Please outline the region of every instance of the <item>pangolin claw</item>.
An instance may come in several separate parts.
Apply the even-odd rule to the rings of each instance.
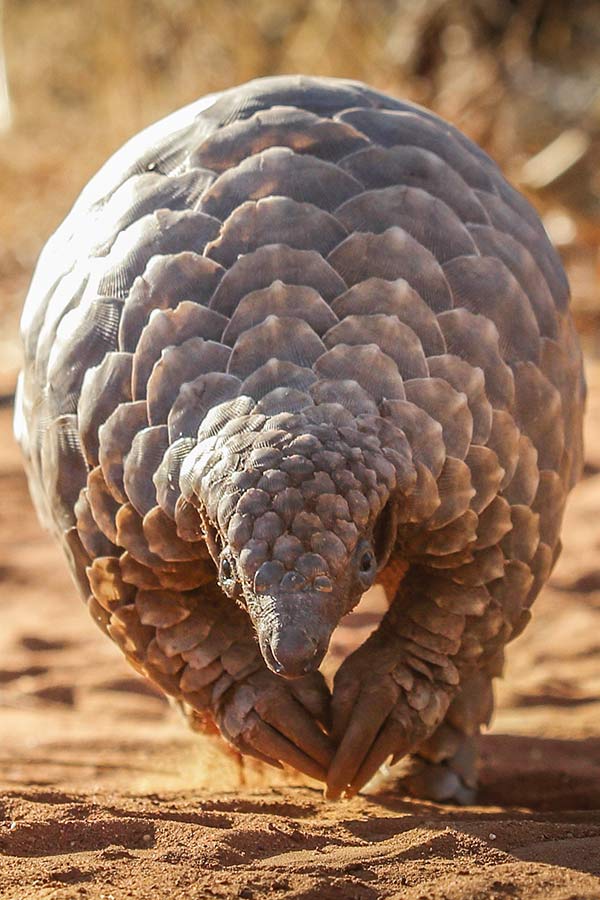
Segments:
[[[293,682],[288,682],[264,670],[250,676],[245,682],[234,684],[222,699],[217,715],[217,721],[226,739],[243,752],[250,753],[275,765],[286,764],[317,780],[325,781],[334,750],[331,740],[320,727],[313,715],[300,701],[292,689]],[[320,672],[307,677],[311,682],[311,695],[328,693]]]

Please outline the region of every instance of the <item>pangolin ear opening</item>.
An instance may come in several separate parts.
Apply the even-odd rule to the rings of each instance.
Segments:
[[[391,497],[380,514],[375,524],[373,534],[373,544],[377,560],[377,571],[381,571],[386,565],[393,550],[396,543],[398,527],[397,505]]]
[[[220,556],[223,549],[221,539],[216,528],[201,511],[200,513],[201,521],[207,548],[212,559],[218,568],[220,564]]]
[[[222,540],[217,528],[210,522],[206,516],[200,513],[204,535],[208,551],[217,569],[218,577],[218,582],[225,594],[241,603],[243,597],[240,585],[237,580],[235,563],[228,548],[223,546]]]

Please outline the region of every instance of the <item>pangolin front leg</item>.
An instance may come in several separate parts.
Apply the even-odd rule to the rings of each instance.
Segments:
[[[382,787],[437,802],[452,802],[464,805],[474,802],[477,793],[479,752],[478,741],[481,727],[489,724],[493,709],[492,672],[483,671],[466,678],[449,707],[444,719],[435,731],[411,754],[399,762],[396,766],[382,767],[381,776],[374,785],[377,789]]]
[[[187,590],[149,582],[149,570],[129,556],[98,556],[92,563],[74,528],[68,539],[69,555],[83,592],[92,591],[86,602],[96,622],[119,645],[132,666],[155,683],[181,707],[194,730],[218,732],[239,751],[279,767],[284,763],[323,782],[332,756],[332,744],[321,726],[328,724],[330,695],[320,671],[293,681],[284,681],[266,667],[246,612],[227,598],[213,579]],[[87,544],[102,539],[92,520],[85,534]],[[182,572],[172,573],[159,573],[167,583],[182,578]],[[195,567],[197,582],[202,567],[198,561]],[[209,573],[210,562],[203,563]]]
[[[180,701],[192,726],[197,730],[214,730],[214,724],[226,740],[241,752],[277,766],[285,763],[314,778],[323,780],[332,755],[331,743],[317,722],[327,723],[329,693],[320,672],[316,672],[294,682],[286,682],[269,671],[264,664],[247,616],[242,610],[229,603],[216,586],[202,589],[202,596],[194,598],[181,593],[177,596],[138,595],[135,606],[142,623],[157,626],[155,634],[141,654],[139,662],[144,672]],[[165,620],[166,604],[172,615],[169,621]]]
[[[459,767],[464,763],[459,751],[473,754],[472,742],[480,723],[489,715],[487,686],[483,696],[485,711],[467,712],[468,724],[459,729],[454,742],[448,727],[461,720],[460,711],[468,697],[481,704],[478,668],[481,663],[481,632],[485,629],[490,647],[492,636],[505,641],[504,620],[501,611],[485,585],[471,586],[458,585],[441,571],[414,565],[401,583],[394,601],[377,631],[343,663],[335,678],[333,697],[333,735],[339,745],[329,772],[327,792],[330,798],[353,794],[366,784],[390,756],[393,763],[409,753],[429,754],[433,763],[448,762],[458,754],[455,764]],[[463,800],[462,787],[473,788],[475,759],[471,759],[465,779],[445,799]],[[414,793],[429,797],[439,776],[433,775],[422,784],[413,781]]]

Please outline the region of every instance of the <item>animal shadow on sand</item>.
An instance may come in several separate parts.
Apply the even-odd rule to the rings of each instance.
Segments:
[[[440,831],[440,835],[427,843],[443,856],[452,842],[447,829],[485,841],[491,850],[503,852],[518,859],[566,867],[584,873],[600,876],[600,738],[569,740],[501,734],[485,735],[481,740],[482,760],[480,788],[476,808],[443,806],[404,797],[395,789],[368,796],[374,812],[368,817],[371,825],[378,820],[384,838],[396,833],[423,826]],[[345,824],[360,835],[361,821]],[[375,811],[377,806],[386,808],[388,815],[378,817]],[[398,819],[388,817],[390,812],[398,812]]]

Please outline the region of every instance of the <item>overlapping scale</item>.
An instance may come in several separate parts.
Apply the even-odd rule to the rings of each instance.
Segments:
[[[202,250],[208,241],[215,236],[218,224],[214,219],[202,213],[186,209],[176,212],[162,209],[139,220],[120,233],[107,256],[98,261],[98,293],[102,296],[126,297],[135,280],[154,256],[161,256],[187,251],[197,252]]]
[[[395,362],[374,343],[354,347],[347,344],[338,344],[317,358],[313,368],[318,377],[356,380],[377,404],[386,399],[405,399],[404,385]]]
[[[298,316],[312,328],[315,333],[321,337],[330,328],[337,323],[337,316],[314,288],[291,284],[284,284],[281,280],[276,280],[268,287],[248,293],[238,304],[224,332],[222,339],[225,344],[232,346],[242,334],[262,322],[270,315],[281,317],[294,318]]]
[[[270,359],[274,358],[289,362],[301,367],[309,368],[325,352],[325,346],[307,322],[301,318],[270,315],[264,321],[242,333],[235,342],[227,366],[228,373],[242,379],[251,375]]]
[[[439,156],[421,147],[408,145],[391,147],[371,146],[357,151],[340,160],[339,165],[360,181],[367,190],[371,190],[400,185],[421,189],[432,197],[442,200],[459,218],[461,222],[487,224],[489,219],[473,191],[460,175]]]
[[[206,306],[224,272],[222,267],[213,261],[192,252],[185,251],[177,254],[157,256],[151,259],[147,267],[139,273],[125,302],[119,330],[119,349],[135,352],[143,329],[154,310],[175,308],[180,302],[190,300]]]
[[[178,535],[174,521],[157,505],[146,513],[142,522],[143,531],[148,543],[149,549],[167,562],[179,562],[209,558],[203,543],[191,542],[181,539]]]
[[[152,424],[166,422],[173,404],[178,396],[182,384],[193,381],[200,375],[213,372],[224,372],[230,359],[230,349],[221,343],[195,336],[185,340],[182,344],[167,347],[153,368],[147,384],[147,403],[149,420]]]
[[[41,453],[41,475],[44,493],[50,503],[57,528],[61,531],[65,531],[75,523],[74,509],[81,489],[86,485],[87,469],[84,459],[75,415],[61,415],[49,423],[43,434]]]
[[[116,517],[120,508],[120,504],[114,497],[110,490],[101,467],[97,466],[88,473],[87,480],[87,500],[92,515],[99,529],[112,543],[117,544],[117,532]]]
[[[106,354],[116,349],[122,302],[112,298],[96,298],[90,302],[73,309],[64,316],[56,332],[53,345],[48,357],[46,373],[49,413],[53,416],[75,412],[80,395],[82,383],[88,369],[102,362]],[[36,363],[42,365],[39,356]]]
[[[276,280],[288,284],[306,286],[317,291],[324,300],[330,302],[346,289],[347,285],[331,266],[316,251],[300,250],[277,244],[262,247],[238,259],[226,273],[210,301],[210,307],[227,316],[231,316],[245,296],[262,288],[269,288]]]
[[[346,316],[343,321],[329,330],[324,337],[324,343],[329,348],[342,344],[354,345],[375,344],[388,356],[394,360],[403,379],[427,377],[428,367],[420,340],[415,333],[395,316],[376,315]]]
[[[538,362],[540,337],[538,326],[529,301],[516,280],[500,260],[492,257],[463,257],[451,260],[443,266],[444,273],[451,287],[455,306],[465,308],[493,322],[499,334],[499,347],[503,359],[510,363],[525,359]],[[493,293],[488,289],[493,283],[494,287]]]
[[[308,389],[318,380],[316,375],[311,368],[303,367],[292,362],[272,357],[249,375],[243,382],[240,389],[240,394],[249,396],[259,401],[270,392],[281,387],[304,391]]]
[[[498,495],[501,483],[505,474],[504,470],[500,465],[497,455],[490,448],[473,444],[470,448],[465,460],[471,472],[471,482],[475,490],[475,494],[471,502],[471,507],[479,516],[494,499]]]
[[[197,434],[202,423],[212,408],[239,395],[241,384],[240,379],[230,374],[219,372],[209,372],[201,375],[191,381],[185,382],[181,385],[177,396],[170,409],[167,422],[171,444],[184,437],[191,438]]]
[[[123,480],[125,492],[130,502],[139,514],[144,517],[156,504],[156,490],[152,477],[169,446],[167,425],[152,425],[138,432],[133,439],[131,447],[125,459]]]
[[[435,480],[439,477],[442,470],[447,453],[447,448],[444,440],[443,427],[438,419],[430,415],[420,405],[402,400],[386,400],[381,409],[384,417],[389,418],[406,436],[412,449],[412,454],[415,461],[424,465],[430,472]]]
[[[427,413],[433,419],[441,424],[444,444],[447,455],[464,460],[472,441],[473,431],[473,418],[469,408],[466,396],[463,392],[456,391],[447,381],[439,378],[428,377],[415,379],[405,382],[406,399]]]
[[[392,227],[399,227],[408,233],[422,246],[429,250],[441,264],[458,256],[478,254],[477,248],[468,231],[459,218],[443,201],[420,188],[396,185],[377,190],[366,191],[346,202],[336,211],[336,215],[348,232],[363,232],[380,233]]]
[[[102,361],[98,366],[88,369],[85,375],[77,408],[78,426],[84,454],[89,465],[93,467],[99,463],[99,429],[119,405],[131,400],[132,355],[127,353],[113,352],[105,355]]]
[[[467,399],[467,403],[473,419],[473,428],[471,442],[475,444],[485,444],[490,434],[492,421],[492,407],[486,393],[486,385],[483,370],[477,366],[473,366],[451,353],[447,353],[439,356],[429,357],[427,361],[428,370],[431,377],[443,380],[453,387],[455,391],[464,393]]]
[[[272,147],[244,160],[238,165],[221,174],[203,196],[199,208],[209,216],[224,220],[244,202],[274,195],[287,197],[300,203],[309,203],[331,213],[346,200],[362,191],[362,184],[333,164],[308,155],[298,155],[288,148]]]
[[[496,257],[502,261],[519,283],[531,306],[537,321],[540,334],[550,337],[555,337],[557,333],[557,316],[553,298],[539,268],[529,250],[511,235],[487,225],[469,225],[469,230],[482,256]]]
[[[136,435],[149,425],[147,407],[144,401],[119,404],[98,429],[99,447],[99,461],[106,483],[109,487],[110,492],[117,501],[126,502],[126,497],[123,480],[123,472],[124,460]]]
[[[191,338],[200,336],[206,340],[219,341],[227,321],[225,317],[205,307],[190,301],[182,301],[175,309],[157,310],[152,313],[150,320],[142,332],[133,358],[132,385],[132,394],[135,399],[145,399],[146,389],[154,366],[166,348],[179,345]]]
[[[207,245],[205,254],[228,269],[242,255],[266,245],[278,243],[299,249],[317,250],[323,257],[349,234],[340,221],[313,203],[299,202],[284,196],[267,196],[262,199],[243,203],[235,208],[223,224],[218,238]]]
[[[448,352],[461,358],[471,365],[480,367],[484,372],[487,397],[494,408],[512,408],[514,401],[514,380],[511,370],[502,357],[498,331],[494,323],[483,315],[473,313],[462,307],[438,315],[438,323],[444,336]]]
[[[349,286],[353,286],[369,278],[376,277],[391,281],[401,278],[406,280],[435,313],[452,308],[452,296],[439,262],[426,248],[400,227],[393,226],[377,234],[357,232],[352,234],[328,255],[328,261]]]
[[[82,544],[91,560],[100,557],[110,556],[118,552],[116,545],[101,531],[93,515],[88,498],[88,492],[85,487],[80,493],[78,500],[74,508],[76,519],[76,529]]]
[[[558,391],[532,362],[525,362],[515,365],[516,404],[515,420],[523,432],[529,436],[538,453],[538,465],[540,469],[552,469],[558,472],[565,447],[565,435],[562,417],[562,401]]]
[[[287,147],[298,153],[306,153],[332,162],[369,144],[368,140],[352,127],[314,114],[308,111],[290,106],[278,105],[255,114],[246,119],[228,124],[214,132],[190,156],[191,165],[198,164],[219,173],[226,171],[246,158],[271,147]]]
[[[444,353],[447,348],[435,314],[416,291],[402,278],[391,281],[375,277],[369,277],[349,289],[334,300],[330,306],[340,319],[354,315],[385,315],[396,316],[400,322],[408,326],[418,337],[425,355],[429,356]]]
[[[403,146],[418,147],[438,156],[457,172],[470,187],[486,192],[493,189],[493,182],[488,172],[472,154],[465,151],[446,128],[440,128],[439,124],[415,110],[405,111],[362,109],[352,109],[337,115],[336,119],[350,124],[371,139],[374,144],[389,147]]]
[[[186,172],[166,178],[161,174],[152,171],[148,171],[130,178],[112,194],[101,210],[94,224],[93,231],[93,243],[89,251],[94,255],[103,256],[109,252],[119,234],[135,222],[159,209],[182,210],[193,207],[198,199],[215,178],[211,171],[193,168]]]
[[[558,311],[563,313],[567,310],[570,294],[567,279],[559,259],[538,219],[535,227],[518,215],[499,197],[494,193],[478,192],[478,197],[488,213],[493,226],[500,231],[510,234],[530,252],[543,275],[551,292]]]

